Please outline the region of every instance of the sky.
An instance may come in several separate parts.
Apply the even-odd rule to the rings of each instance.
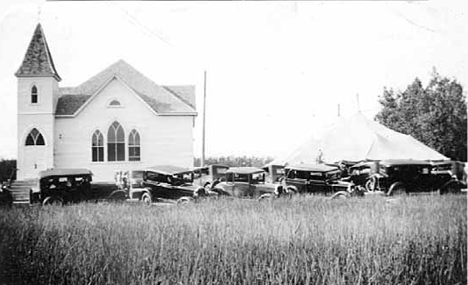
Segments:
[[[197,108],[199,113],[194,130],[194,155],[200,158],[202,141],[203,73],[207,71],[206,132],[206,156],[237,155],[280,156],[291,151],[312,136],[318,137],[337,117],[338,104],[343,117],[350,116],[359,110],[369,118],[373,118],[380,108],[378,99],[385,87],[403,90],[417,77],[426,85],[434,66],[442,76],[457,79],[466,89],[468,81],[468,5],[463,1],[448,0],[412,1],[271,1],[183,2],[119,1],[115,2],[99,1],[58,2],[1,0],[0,8],[0,158],[16,158],[17,146],[17,79],[14,75],[21,63],[36,25],[41,21],[58,74],[62,77],[60,87],[75,86],[122,58],[159,85],[196,84]]]

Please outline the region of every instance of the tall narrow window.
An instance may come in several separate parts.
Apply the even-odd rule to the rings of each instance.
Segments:
[[[34,85],[31,89],[31,103],[36,104],[38,101],[38,94],[37,87]]]
[[[138,132],[134,129],[135,130],[132,130],[129,136],[129,142],[128,140],[129,150],[129,161],[140,161],[140,137]]]
[[[125,161],[125,141],[124,130],[118,122],[114,122],[109,128],[108,133],[108,161]]]
[[[45,142],[43,137],[41,133],[35,128],[33,128],[27,136],[25,145],[27,146],[40,145],[45,145]]]
[[[98,130],[96,130],[93,135],[92,138],[92,161],[95,162],[104,161],[104,150],[103,137],[102,133]]]

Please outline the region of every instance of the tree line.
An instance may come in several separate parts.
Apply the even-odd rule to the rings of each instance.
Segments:
[[[379,98],[379,102],[382,108],[375,118],[380,123],[396,131],[412,136],[423,143],[453,160],[463,161],[467,161],[467,114],[466,97],[463,90],[463,87],[457,80],[441,76],[434,68],[427,86],[424,86],[418,77],[402,91],[393,89],[384,88],[383,93]]]

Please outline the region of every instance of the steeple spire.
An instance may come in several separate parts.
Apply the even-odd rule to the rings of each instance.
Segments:
[[[55,78],[58,81],[62,81],[56,70],[53,61],[42,27],[40,23],[38,23],[22,63],[19,69],[15,74],[18,77],[46,77],[50,76]]]

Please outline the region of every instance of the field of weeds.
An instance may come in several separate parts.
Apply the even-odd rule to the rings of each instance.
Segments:
[[[262,203],[240,200],[221,200],[174,206],[147,206],[131,204],[84,204],[62,207],[0,209],[0,283],[5,284],[466,284],[467,268],[467,201],[465,195],[443,196],[414,196],[391,199],[381,197],[334,200],[318,197],[295,198]]]

